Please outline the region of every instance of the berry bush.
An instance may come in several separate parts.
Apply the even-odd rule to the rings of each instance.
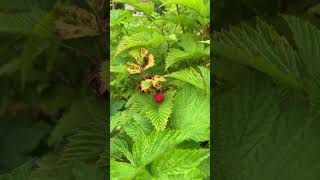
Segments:
[[[110,50],[111,54],[110,65],[111,120],[110,165],[111,179],[210,179],[210,174],[209,152],[210,132],[210,6],[209,0],[170,0],[141,2],[133,0],[116,0],[111,2],[111,43]],[[134,10],[125,9],[128,5],[132,6]]]

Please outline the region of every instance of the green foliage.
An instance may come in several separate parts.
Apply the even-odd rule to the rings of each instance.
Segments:
[[[106,22],[105,11],[108,4],[82,0],[78,1],[28,0],[23,1],[13,0],[2,0],[0,4],[0,80],[1,84],[0,89],[1,94],[0,101],[0,142],[1,146],[0,179],[25,180],[66,180],[105,179],[107,173],[106,168],[109,164],[105,159],[109,153],[106,148],[108,131],[106,127],[107,118],[106,109],[106,95],[108,88],[108,71],[106,51],[106,29],[103,23]]]
[[[172,48],[168,54],[167,58],[166,59],[166,69],[167,69],[174,64],[185,61],[192,60],[196,60],[205,57],[207,58],[210,57],[210,52],[209,47],[206,49],[204,49],[204,44],[198,42],[193,39],[190,39],[189,38],[181,40],[180,46],[183,48],[183,51],[179,49],[176,49]]]
[[[175,92],[172,91],[164,93],[165,99],[161,104],[157,104],[154,100],[152,96],[153,95],[146,95],[136,94],[131,97],[130,101],[131,105],[130,110],[137,111],[139,112],[147,118],[153,125],[157,130],[161,130],[165,129],[167,123],[170,116],[172,112],[173,104],[173,99]]]
[[[213,176],[218,179],[294,179],[318,179],[320,173],[316,170],[319,165],[319,159],[316,153],[320,147],[318,141],[319,133],[319,124],[317,120],[319,116],[318,99],[317,60],[320,34],[319,28],[304,19],[284,14],[282,22],[288,25],[286,31],[291,32],[281,36],[278,25],[272,25],[260,19],[253,23],[257,26],[243,24],[229,27],[231,29],[218,32],[212,42],[214,50],[215,64],[214,75],[218,78],[215,78],[214,99],[214,122],[213,126],[215,163]]]
[[[209,148],[203,144],[208,143],[210,131],[210,95],[210,59],[209,44],[203,42],[209,40],[209,1],[162,1],[161,9],[155,1],[144,4],[137,1],[114,1],[129,4],[136,8],[132,11],[115,9],[111,11],[111,69],[110,85],[111,97],[111,106],[117,107],[111,117],[111,150],[110,154],[111,162],[110,167],[111,179],[202,179],[211,178],[208,172],[209,162]],[[194,148],[190,149],[182,145],[193,141]],[[123,107],[118,106],[119,100],[124,100],[127,104]],[[144,12],[144,15],[132,15],[136,11]],[[141,59],[138,64],[132,65],[137,59]]]

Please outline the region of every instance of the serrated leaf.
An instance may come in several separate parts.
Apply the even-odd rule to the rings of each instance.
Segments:
[[[151,167],[151,171],[155,178],[160,179],[178,179],[178,177],[180,177],[179,179],[190,179],[190,177],[193,173],[198,171],[192,171],[198,168],[196,167],[205,159],[209,157],[209,150],[205,149],[201,149],[199,150],[178,150],[170,151],[162,155],[154,161],[152,162]],[[198,174],[195,175],[199,177],[196,179],[201,179],[202,176]],[[184,176],[186,175],[187,173],[189,177]],[[193,172],[192,174],[189,172]]]
[[[209,17],[210,15],[210,1],[196,0],[165,0],[164,2],[165,6],[167,4],[176,4],[184,6],[196,11],[196,12],[205,17]]]
[[[111,162],[110,164],[112,168],[111,167],[110,176],[111,176],[113,180],[118,180],[129,179],[133,177],[137,170],[135,167],[128,163],[123,162],[119,162],[112,160],[109,162]]]
[[[181,41],[179,45],[183,48],[183,50],[179,49],[172,48],[168,54],[167,58],[166,59],[166,70],[174,64],[185,61],[189,60],[200,59],[206,57],[210,57],[210,52],[206,51],[205,50],[204,46],[202,43],[198,43],[195,39],[191,38],[186,38]]]
[[[177,91],[173,107],[173,111],[172,118],[170,122],[170,126],[175,129],[182,131],[189,135],[190,139],[197,141],[202,141],[209,140],[210,134],[210,100],[209,95],[194,88],[190,86],[185,86],[182,90]]]
[[[173,147],[184,139],[184,134],[178,131],[170,131],[166,130],[164,131],[153,131],[150,135],[146,136],[140,136],[133,145],[132,150],[132,163],[137,167],[145,166],[151,162],[160,155],[167,151],[168,149]]]
[[[284,83],[288,84],[297,89],[302,90],[302,86],[300,81],[300,73],[298,68],[299,60],[297,53],[285,38],[278,34],[273,27],[258,19],[257,24],[255,29],[243,23],[241,26],[231,27],[229,31],[223,31],[222,33],[218,33],[216,38],[213,43],[214,49],[213,53],[221,57],[239,62],[242,64],[252,67],[267,74]]]
[[[174,72],[170,74],[166,75],[166,77],[169,77],[181,80],[182,81],[186,82],[198,88],[203,90],[204,88],[204,83],[202,78],[200,74],[193,68],[192,67],[176,72]]]
[[[169,118],[172,112],[173,104],[173,99],[175,92],[173,91],[169,91],[164,94],[164,101],[160,104],[156,103],[154,99],[153,95],[147,94],[136,94],[131,97],[131,110],[137,111],[144,115],[152,124],[155,128],[157,130],[164,130],[167,124]]]

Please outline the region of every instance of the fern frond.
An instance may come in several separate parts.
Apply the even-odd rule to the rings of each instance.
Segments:
[[[173,91],[169,91],[164,94],[165,98],[163,102],[161,104],[157,104],[155,101],[153,96],[149,94],[134,94],[131,98],[130,103],[132,103],[130,109],[130,110],[139,112],[145,116],[152,124],[155,128],[157,130],[164,130],[168,121],[169,118],[172,112],[173,104],[173,99],[175,92]]]

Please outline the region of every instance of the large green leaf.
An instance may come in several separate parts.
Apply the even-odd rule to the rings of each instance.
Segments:
[[[197,72],[196,68],[195,68],[189,67],[191,68],[184,69],[180,71],[174,72],[165,76],[165,77],[169,77],[181,80],[190,84],[201,90],[203,90],[207,92],[209,95],[210,87],[210,72],[207,68],[203,67],[199,67],[201,72],[201,74],[198,72]]]
[[[210,99],[209,94],[207,94],[194,88],[189,86],[185,86],[182,90],[177,91],[173,107],[174,107],[172,117],[170,121],[170,125],[175,129],[182,131],[189,135],[189,138],[198,141],[204,141],[209,140],[210,134]]]
[[[287,21],[290,28],[293,34],[293,37],[297,48],[301,59],[302,59],[302,67],[301,67],[306,74],[311,78],[316,81],[317,85],[320,78],[320,74],[318,70],[320,67],[320,30],[310,23],[301,19],[291,16],[284,16],[285,20]],[[305,77],[305,80],[309,81],[312,80],[307,77]]]
[[[218,33],[215,41],[212,43],[215,50],[213,53],[223,58],[233,60],[245,65],[252,67],[269,75],[277,80],[287,84],[297,89],[302,89],[302,82],[300,81],[300,70],[299,68],[300,60],[296,52],[285,38],[281,36],[275,31],[273,27],[258,19],[256,30],[247,25],[243,25],[240,27],[234,27],[230,28],[230,31]]]
[[[319,136],[318,130],[320,124],[312,119],[316,118],[311,114],[310,107],[301,95],[297,94],[291,94],[285,101],[279,91],[279,87],[273,85],[271,79],[266,76],[250,70],[243,72],[239,81],[235,84],[233,89],[226,90],[217,94],[214,100],[214,144],[215,164],[213,176],[219,179],[244,179],[249,180],[259,179],[263,180],[274,179],[290,179],[297,180],[306,178],[311,180],[319,178],[319,173],[318,169],[320,162],[316,152],[320,150],[320,144],[317,139]]]
[[[209,150],[205,149],[202,149],[198,150],[178,150],[170,151],[164,154],[154,161],[151,165],[151,171],[153,175],[156,179],[201,179],[204,177],[203,176],[197,168],[198,165],[205,159],[209,157]]]
[[[133,144],[132,151],[132,156],[133,158],[131,163],[135,165],[137,167],[143,167],[148,164],[150,163],[156,158],[171,148],[172,148],[177,144],[181,142],[185,138],[184,134],[178,131],[171,131],[165,130],[167,131],[162,131],[158,132],[154,131],[149,135],[145,136],[146,135],[143,135],[136,139],[135,143]]]
[[[228,45],[223,44],[216,42],[212,42],[213,48],[215,50],[213,53],[218,56],[231,61],[254,68],[269,75],[275,79],[285,84],[286,84],[295,89],[302,90],[303,88],[302,84],[296,79],[292,76],[279,70],[276,66],[260,57],[255,56],[257,57],[251,55],[251,54],[244,52],[242,49]]]
[[[208,58],[210,55],[209,49],[205,49],[204,44],[202,43],[197,42],[195,39],[190,38],[186,38],[181,41],[179,45],[183,48],[183,50],[174,48],[170,49],[170,53],[169,51],[167,58],[166,56],[166,69],[167,69],[173,65],[180,62],[192,61],[197,60],[203,58]]]
[[[175,92],[173,91],[169,91],[164,94],[164,100],[161,104],[156,102],[154,99],[153,95],[149,94],[134,94],[131,98],[130,103],[132,103],[131,108],[131,110],[139,112],[145,116],[152,124],[155,128],[157,130],[164,130],[166,126],[170,116],[172,112],[173,104],[173,99]]]

